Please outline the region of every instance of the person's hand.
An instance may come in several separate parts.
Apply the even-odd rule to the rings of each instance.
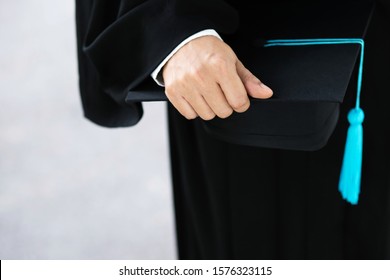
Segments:
[[[198,116],[205,120],[210,120],[217,116],[221,118],[225,118],[231,115],[233,111],[240,112],[246,111],[250,107],[249,95],[255,98],[260,98],[265,99],[271,97],[273,93],[271,89],[265,85],[247,69],[243,65],[229,46],[218,38],[213,36],[204,36],[195,39],[183,46],[178,52],[173,55],[163,68],[163,77],[165,85],[165,92],[169,100],[173,105],[182,115],[188,119],[193,119]]]

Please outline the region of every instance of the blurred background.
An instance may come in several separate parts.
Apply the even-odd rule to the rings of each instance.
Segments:
[[[139,125],[130,128],[110,129],[97,126],[83,117],[78,89],[74,1],[26,0],[0,1],[0,227],[0,259],[177,259],[176,250],[173,206],[171,188],[165,103],[144,104],[145,114]]]

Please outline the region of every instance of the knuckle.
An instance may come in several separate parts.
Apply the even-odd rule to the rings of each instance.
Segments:
[[[196,118],[197,116],[197,114],[195,113],[185,113],[184,116],[187,120],[192,120]]]
[[[226,109],[225,109],[220,112],[217,113],[218,117],[223,119],[228,118],[231,114],[232,116],[233,110],[232,108],[228,108]]]
[[[165,93],[167,96],[168,97],[174,97],[178,95],[179,82],[175,82],[173,83],[165,83],[164,88],[165,86]]]
[[[169,91],[165,91],[165,94],[168,100],[174,105],[179,104],[180,102],[180,96],[175,93],[176,92]]]
[[[249,70],[245,69],[242,74],[242,80],[246,81],[251,79],[252,77],[253,79],[253,75]]]
[[[196,67],[192,67],[189,69],[187,74],[185,78],[183,79],[187,80],[192,77],[194,77],[194,78],[202,76],[203,68],[204,67],[198,66]]]
[[[177,79],[179,80],[175,80],[175,82],[167,83],[166,82],[164,86],[165,88],[165,95],[169,98],[175,99],[180,97],[181,96],[186,94],[185,82],[181,79]]]
[[[211,120],[215,118],[216,114],[212,112],[207,112],[209,113],[203,113],[201,116],[202,119],[206,121],[207,121]]]
[[[198,86],[201,86],[204,82],[205,84],[205,76],[203,70],[199,68],[193,70],[190,77],[188,77],[188,81],[190,79],[192,79],[194,83]]]
[[[191,81],[192,84],[200,85],[204,83],[206,77],[205,76],[205,72],[206,74],[205,68],[202,66],[196,66],[198,67],[193,67],[190,69],[188,71],[184,77],[183,76],[182,82],[183,84],[187,84]]]
[[[212,67],[219,70],[220,71],[225,71],[225,69],[227,69],[228,62],[227,61],[225,58],[219,55],[214,55],[209,58],[209,62]]]
[[[241,96],[243,97],[238,97],[233,100],[230,105],[231,105],[234,110],[239,110],[239,111],[248,109],[249,107],[249,101],[247,97],[248,96]]]

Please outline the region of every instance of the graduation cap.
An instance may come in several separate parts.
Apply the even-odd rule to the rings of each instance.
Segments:
[[[312,2],[278,3],[266,7],[259,17],[256,10],[249,8],[241,13],[241,26],[235,35],[223,37],[236,53],[238,57],[250,71],[273,89],[274,95],[269,99],[263,100],[251,98],[251,107],[245,113],[235,113],[226,119],[217,118],[203,122],[206,131],[219,139],[237,144],[281,149],[313,151],[324,147],[334,130],[339,118],[340,105],[343,101],[356,67],[358,68],[356,103],[348,116],[350,124],[346,144],[339,188],[344,198],[352,204],[356,204],[358,200],[362,159],[362,123],[365,115],[360,107],[360,94],[363,72],[364,50],[364,39],[374,8],[374,1],[365,1],[311,1]],[[145,101],[163,101],[167,100],[163,89],[153,82],[145,83],[128,93],[126,102]]]

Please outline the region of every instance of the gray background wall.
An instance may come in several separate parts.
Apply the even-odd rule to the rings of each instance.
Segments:
[[[174,221],[169,166],[166,115],[164,104],[152,103],[145,105],[145,116],[137,126],[123,129],[109,129],[100,127],[86,120],[82,114],[78,90],[74,11],[74,1],[26,0],[0,0],[0,259],[176,259]]]

